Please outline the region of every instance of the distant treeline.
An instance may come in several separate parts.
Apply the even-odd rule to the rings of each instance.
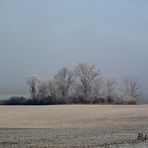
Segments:
[[[2,105],[40,105],[63,104],[136,104],[136,100],[141,93],[140,87],[139,87],[137,79],[133,78],[130,78],[123,80],[120,85],[119,83],[115,77],[110,77],[105,80],[102,79],[101,72],[93,65],[88,64],[84,63],[80,63],[73,69],[75,70],[69,70],[69,69],[65,67],[59,70],[57,74],[54,76],[53,80],[45,80],[35,75],[32,75],[27,78],[27,83],[29,87],[30,94],[31,98],[17,97],[12,97],[6,100],[1,100],[0,103]]]

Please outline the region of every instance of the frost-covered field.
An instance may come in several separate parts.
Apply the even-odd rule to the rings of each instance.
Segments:
[[[143,141],[141,140],[136,140],[139,132],[140,133],[148,134],[148,105],[126,106],[102,105],[60,105],[58,106],[0,106],[0,147],[11,147],[9,148],[18,147],[62,147],[102,147],[135,147],[140,148],[148,147],[148,140]]]

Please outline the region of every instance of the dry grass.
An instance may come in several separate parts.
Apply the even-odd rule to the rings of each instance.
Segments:
[[[57,106],[0,106],[0,147],[24,147],[24,148],[28,147],[41,148],[52,147],[56,148],[60,147],[71,148],[69,147],[81,148],[90,147],[115,148],[122,147],[126,148],[130,147],[135,148],[141,148],[148,147],[148,141],[136,141],[137,136],[138,132],[148,133],[148,105],[123,106],[113,105],[61,105]]]
[[[60,105],[58,106],[0,106],[0,128],[68,128],[89,127],[94,127],[104,125],[109,126],[107,125],[115,126],[120,125],[118,126],[127,125],[143,125],[148,124],[148,106],[146,105],[125,106],[107,105]]]

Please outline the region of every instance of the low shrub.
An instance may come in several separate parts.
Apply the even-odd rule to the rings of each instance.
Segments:
[[[0,100],[0,105],[50,105],[67,104],[107,104],[105,103],[110,104],[121,104],[132,105],[136,104],[136,99],[133,97],[129,96],[125,96],[120,99],[118,98],[119,99],[114,99],[114,101],[110,102],[111,103],[107,102],[106,98],[102,97],[95,98],[91,101],[92,100],[88,101],[87,102],[80,98],[74,98],[76,97],[66,99],[68,100],[67,102],[63,102],[63,99],[58,98],[54,98],[50,96],[47,96],[49,97],[43,99],[41,98],[37,98],[31,99],[33,98],[27,98],[14,96],[7,99]]]
[[[14,96],[8,99],[2,100],[0,101],[0,105],[23,105],[26,101],[27,99],[23,97],[20,97]]]

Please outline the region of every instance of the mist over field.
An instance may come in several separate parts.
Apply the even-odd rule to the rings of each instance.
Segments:
[[[71,69],[79,62],[84,62],[96,65],[101,71],[103,77],[105,78],[111,75],[115,76],[121,79],[128,77],[137,77],[142,88],[144,96],[147,96],[147,79],[148,71],[146,67],[148,60],[147,56],[148,54],[148,41],[147,43],[148,35],[148,28],[147,30],[148,22],[147,16],[148,10],[148,1],[130,1],[126,0],[124,1],[112,0],[114,1],[80,0],[71,1],[65,0],[60,1],[60,0],[51,1],[46,0],[43,2],[39,0],[25,1],[13,0],[15,1],[5,0],[1,0],[0,3],[0,80],[0,94],[24,94],[29,92],[26,83],[27,76],[31,74],[36,74],[49,79],[53,77],[61,67],[65,66]]]
[[[138,148],[143,148],[148,147],[148,78],[148,70],[147,66],[148,60],[148,1],[144,0],[107,0],[25,0],[0,0],[0,147],[10,148],[11,147],[42,147],[46,148],[53,147],[62,147],[69,148],[73,147],[82,148],[92,147],[109,148],[125,148],[129,147]]]

